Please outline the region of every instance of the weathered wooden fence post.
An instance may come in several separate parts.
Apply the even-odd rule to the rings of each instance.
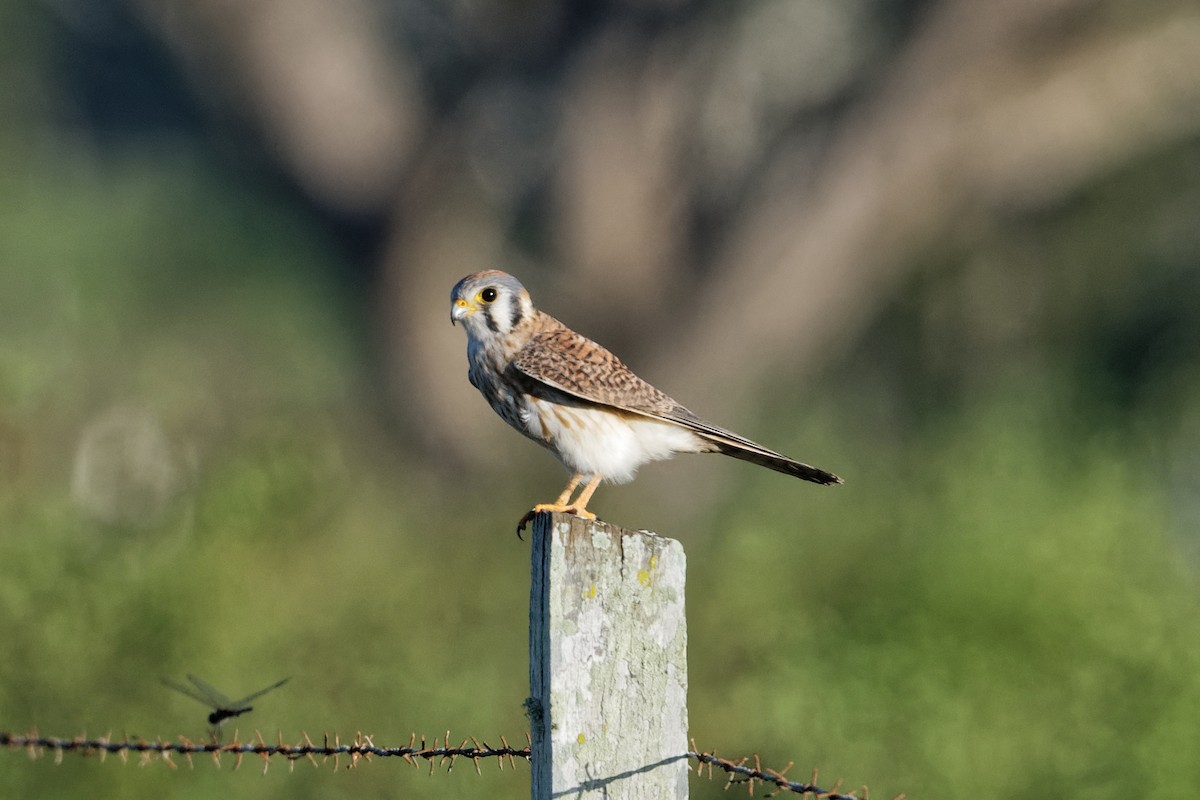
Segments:
[[[646,532],[633,532],[571,515],[539,513],[533,523],[530,625],[531,696],[528,702],[532,743],[532,799],[577,798],[684,800],[688,797],[686,629],[684,606],[685,558],[681,543]]]

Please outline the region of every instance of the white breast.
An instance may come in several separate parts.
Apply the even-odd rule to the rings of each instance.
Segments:
[[[604,480],[614,483],[623,483],[632,479],[637,469],[644,463],[669,458],[677,452],[696,453],[711,449],[711,445],[686,428],[650,418],[593,407],[566,406],[554,404],[538,398],[525,397],[524,418],[531,436],[544,442],[571,472],[602,476]]]

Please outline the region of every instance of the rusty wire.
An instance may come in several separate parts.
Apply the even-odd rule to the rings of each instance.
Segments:
[[[838,781],[831,789],[823,789],[816,784],[818,776],[817,770],[813,769],[811,782],[792,781],[785,775],[795,764],[790,761],[781,771],[762,766],[758,754],[741,758],[735,761],[718,757],[715,752],[699,751],[693,739],[688,757],[697,762],[695,769],[698,775],[704,774],[707,767],[707,777],[712,780],[714,766],[727,774],[725,789],[740,783],[747,784],[748,795],[753,795],[756,785],[776,787],[765,796],[772,797],[784,791],[823,800],[867,800],[868,794],[866,787],[862,788],[861,794],[845,794],[840,792],[842,781]],[[904,794],[894,799],[903,800]]]
[[[502,735],[498,748],[474,737],[467,737],[457,746],[452,746],[449,730],[430,745],[426,738],[412,735],[407,746],[385,747],[376,745],[370,735],[359,732],[345,743],[336,735],[325,734],[318,745],[305,733],[296,744],[286,744],[280,732],[275,743],[268,743],[259,731],[250,741],[240,742],[236,731],[229,743],[194,741],[180,735],[177,741],[126,737],[115,740],[110,733],[97,738],[42,736],[35,730],[27,734],[0,733],[0,748],[25,751],[33,760],[53,751],[55,763],[61,763],[65,754],[94,755],[103,760],[112,753],[126,763],[131,753],[136,755],[140,767],[159,759],[173,769],[179,767],[173,757],[180,756],[193,768],[193,755],[208,755],[219,769],[225,756],[233,757],[233,768],[238,769],[246,755],[261,757],[265,774],[273,756],[286,758],[290,770],[302,758],[317,767],[330,762],[336,770],[345,758],[348,769],[377,757],[397,757],[417,768],[419,759],[428,762],[430,774],[443,765],[450,772],[459,758],[471,761],[477,773],[481,773],[480,761],[494,758],[502,771],[506,763],[515,768],[516,759],[531,760],[531,748],[527,732],[525,748],[512,747]],[[696,775],[714,778],[714,768],[727,776],[725,788],[744,783],[752,796],[756,787],[775,787],[767,796],[785,792],[826,800],[867,800],[866,789],[860,794],[840,793],[840,781],[828,790],[817,786],[815,769],[810,782],[793,781],[786,777],[792,763],[780,770],[763,767],[757,754],[733,760],[718,757],[715,752],[700,751],[693,740],[686,756],[695,763]]]
[[[473,737],[466,738],[456,747],[450,745],[450,732],[446,732],[445,739],[436,736],[431,747],[425,738],[412,735],[407,746],[383,747],[375,745],[370,735],[358,731],[352,740],[343,743],[338,735],[324,734],[320,744],[314,743],[306,732],[297,744],[286,744],[280,732],[275,743],[268,743],[259,731],[251,741],[240,741],[236,730],[230,743],[194,741],[180,735],[178,741],[138,738],[113,739],[110,733],[98,738],[41,736],[36,730],[24,736],[0,731],[0,746],[12,750],[25,750],[31,758],[38,758],[53,750],[56,763],[60,763],[64,754],[98,755],[103,761],[111,752],[126,762],[130,753],[139,756],[139,765],[145,766],[157,757],[173,768],[178,767],[172,757],[179,754],[193,767],[193,755],[209,755],[217,767],[222,766],[222,757],[228,755],[234,757],[234,769],[239,768],[245,755],[259,756],[263,761],[265,773],[273,756],[286,757],[290,770],[298,760],[304,759],[317,766],[332,760],[335,770],[346,757],[348,769],[376,757],[398,757],[415,767],[419,758],[428,761],[431,773],[436,766],[446,765],[449,772],[459,758],[470,760],[478,773],[481,759],[496,758],[502,770],[506,760],[515,767],[515,758],[529,759],[530,747],[514,748],[501,736],[501,746],[494,747]]]

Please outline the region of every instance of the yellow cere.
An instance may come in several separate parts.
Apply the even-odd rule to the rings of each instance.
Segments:
[[[583,733],[579,733],[577,738],[577,742],[581,745],[585,743],[586,739],[585,735]]]

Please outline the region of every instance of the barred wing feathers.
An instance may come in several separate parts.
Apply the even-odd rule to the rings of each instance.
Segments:
[[[608,406],[627,412],[670,422],[689,429],[713,445],[713,450],[786,474],[823,485],[843,483],[841,479],[832,473],[791,459],[730,431],[701,419],[667,395],[640,378],[613,354],[602,346],[572,331],[547,315],[542,315],[541,324],[528,343],[515,354],[511,367],[529,378],[585,402]]]

